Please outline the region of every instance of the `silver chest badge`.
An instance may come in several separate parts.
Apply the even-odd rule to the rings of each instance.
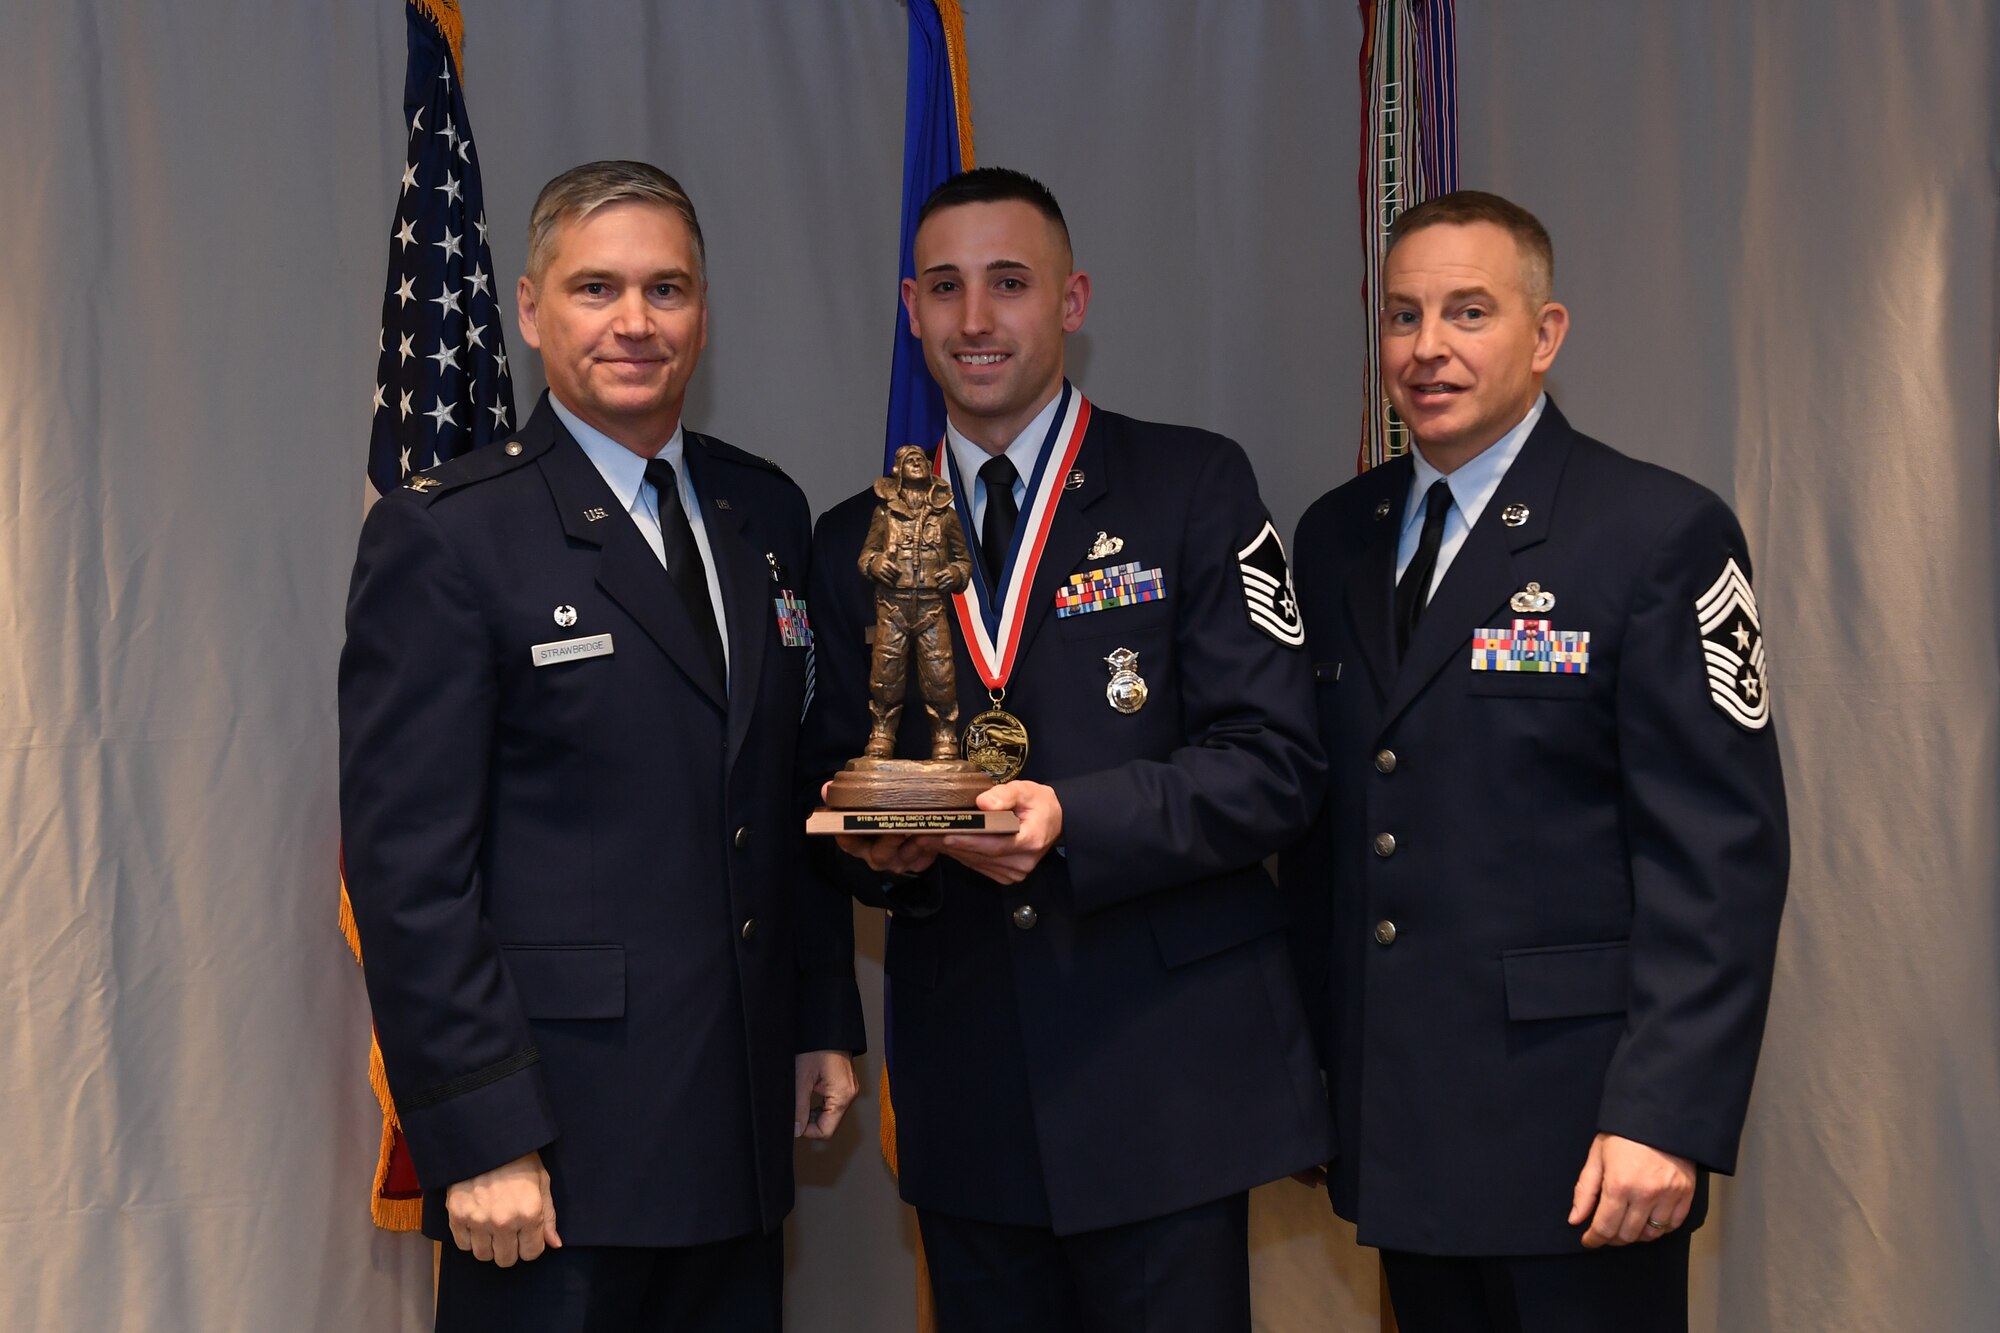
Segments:
[[[1085,557],[1092,560],[1101,559],[1123,552],[1124,544],[1122,538],[1110,536],[1104,531],[1100,530]]]
[[[1121,647],[1103,659],[1111,671],[1111,678],[1106,688],[1107,700],[1115,710],[1123,714],[1134,714],[1143,707],[1148,697],[1148,688],[1145,681],[1137,674],[1138,653]]]
[[[1523,590],[1513,595],[1510,600],[1510,607],[1514,612],[1526,614],[1545,614],[1555,606],[1555,598],[1553,593],[1543,590],[1538,582],[1529,582]]]
[[[576,624],[578,615],[573,606],[565,604],[557,606],[553,613],[554,622],[559,627],[568,628]]]

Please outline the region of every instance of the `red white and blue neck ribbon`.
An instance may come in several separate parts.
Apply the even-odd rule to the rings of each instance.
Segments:
[[[1063,397],[1027,488],[1028,504],[1016,524],[997,599],[976,566],[968,588],[953,598],[962,638],[978,672],[990,691],[1001,691],[1010,677],[1028,615],[1028,603],[1055,513],[1089,424],[1092,408],[1083,394],[1065,381]],[[970,491],[962,484],[946,441],[940,441],[934,470],[948,469],[963,525],[972,528]]]

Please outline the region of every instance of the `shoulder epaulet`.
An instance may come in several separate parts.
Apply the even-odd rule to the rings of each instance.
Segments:
[[[703,442],[718,460],[754,467],[784,476],[783,469],[770,459],[754,454],[711,436],[690,432]]]
[[[458,489],[510,472],[531,461],[550,446],[548,440],[536,446],[516,436],[474,450],[431,468],[413,473],[403,481],[401,489],[413,492],[427,502]]]

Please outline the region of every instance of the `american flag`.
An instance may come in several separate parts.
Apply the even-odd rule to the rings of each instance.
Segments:
[[[399,485],[410,475],[509,434],[516,418],[487,231],[477,154],[473,145],[455,59],[456,4],[412,0],[406,6],[409,49],[403,111],[409,142],[396,206],[383,308],[367,476],[377,496]]]
[[[486,230],[478,164],[458,79],[462,23],[456,0],[406,0],[408,54],[403,114],[409,142],[397,200],[379,342],[367,476],[370,499],[394,489],[410,475],[508,434],[514,419],[513,399]],[[421,1190],[391,1097],[379,1047],[371,1040],[369,1079],[383,1117],[370,1214],[378,1227],[415,1231],[421,1225]],[[360,961],[360,943],[343,879],[338,920],[351,952]]]

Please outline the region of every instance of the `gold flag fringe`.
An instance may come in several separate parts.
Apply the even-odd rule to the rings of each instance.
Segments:
[[[968,171],[974,169],[974,139],[970,107],[969,69],[966,53],[963,14],[958,0],[935,0],[946,40],[947,56],[953,91],[953,99],[961,152],[961,169]]]
[[[455,72],[463,78],[463,20],[458,0],[407,0],[411,5],[433,22],[449,44]]]
[[[393,1231],[414,1231],[420,1229],[422,1220],[422,1198],[401,1199],[384,1197],[394,1141],[399,1126],[380,1048],[371,1028],[368,1079],[382,1116],[382,1129],[377,1164],[371,1188],[370,1211],[374,1226]],[[340,931],[357,963],[362,962],[358,930],[343,875],[339,893],[338,922]]]

